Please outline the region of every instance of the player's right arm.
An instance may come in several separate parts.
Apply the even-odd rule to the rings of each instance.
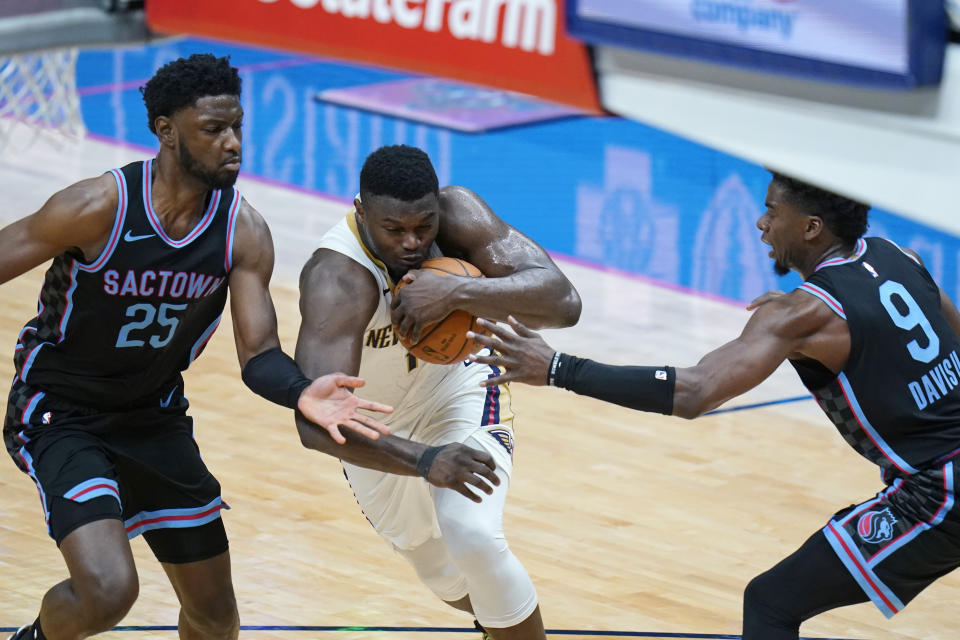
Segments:
[[[487,321],[480,321],[492,336],[471,336],[498,351],[500,355],[470,356],[472,360],[505,368],[505,373],[485,381],[485,385],[516,381],[537,385],[552,384],[578,393],[638,410],[694,418],[755,387],[772,374],[789,357],[807,357],[817,360],[835,372],[841,370],[849,352],[849,333],[845,323],[818,299],[799,290],[768,301],[754,312],[739,337],[705,355],[695,366],[683,368],[615,366],[572,357],[555,351],[534,332],[511,318],[512,334]]]
[[[98,177],[81,181],[56,193],[36,212],[8,225],[0,231],[0,283],[10,280],[49,260],[72,247],[79,247],[87,260],[96,258],[102,250],[109,236],[116,217],[119,196],[115,179],[108,173]]]
[[[850,346],[848,326],[820,300],[800,290],[773,299],[755,311],[738,337],[706,355],[693,367],[677,369],[672,414],[683,418],[695,418],[752,389],[765,380],[788,358],[804,356],[816,360],[836,373],[841,370],[848,357]]]
[[[365,330],[379,303],[380,292],[376,280],[367,269],[347,256],[328,249],[318,249],[305,266],[300,277],[300,309],[302,319],[294,358],[306,376],[314,378],[337,370],[355,376],[359,371]],[[326,431],[310,422],[297,411],[296,423],[302,445],[334,456],[355,465],[401,475],[422,475],[435,486],[453,489],[476,502],[481,500],[467,485],[472,485],[487,493],[493,492],[488,483],[499,484],[493,460],[489,454],[458,443],[435,447],[390,435],[382,435],[374,441],[345,431],[346,443],[336,444]]]

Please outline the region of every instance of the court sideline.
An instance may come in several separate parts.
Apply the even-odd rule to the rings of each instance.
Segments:
[[[881,487],[873,467],[855,455],[809,401],[717,415],[692,422],[632,412],[555,390],[515,387],[513,396],[518,419],[517,468],[505,519],[513,547],[535,578],[548,629],[656,634],[648,637],[735,637],[739,629],[740,594],[748,579],[794,549],[837,508],[863,499]],[[235,581],[244,625],[284,627],[243,631],[242,638],[378,638],[471,637],[460,633],[400,631],[295,631],[292,626],[466,627],[470,620],[438,603],[376,536],[359,513],[336,461],[299,447],[289,412],[256,397],[241,384],[228,319],[188,375],[187,387],[205,460],[222,482],[230,510],[224,517],[232,542]],[[709,348],[733,336],[747,317],[739,305],[558,257],[584,298],[584,315],[577,328],[547,333],[556,347],[617,362],[689,364]],[[7,596],[0,627],[14,627],[32,618],[44,589],[66,575],[54,546],[45,535],[35,490],[10,462],[0,466],[0,586]],[[274,287],[283,344],[292,351],[297,330],[296,273],[322,231],[346,212],[343,202],[245,177],[238,186],[270,222],[279,253]],[[8,197],[4,223],[35,209],[57,187],[142,156],[143,150],[90,139],[76,146],[35,145],[0,157],[0,188]],[[869,604],[824,615],[802,629],[807,637],[948,639],[954,636],[952,607],[960,594],[960,580],[955,575],[940,581],[889,623]],[[135,540],[142,595],[124,624],[137,626],[170,625],[176,618],[175,597],[141,541]],[[11,353],[17,330],[33,312],[42,272],[38,270],[3,286],[0,327]],[[787,371],[736,403],[761,403],[803,394]],[[103,638],[173,638],[175,631],[112,632]],[[13,369],[7,357],[0,370],[9,379]]]

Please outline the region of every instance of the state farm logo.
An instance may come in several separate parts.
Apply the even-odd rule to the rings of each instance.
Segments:
[[[445,31],[457,39],[493,43],[498,41],[502,47],[538,53],[547,57],[554,53],[557,27],[557,0],[257,0],[265,4],[288,2],[302,9],[313,9],[319,6],[324,11],[351,19],[372,20],[385,24],[393,23],[405,29],[422,29],[429,32]]]

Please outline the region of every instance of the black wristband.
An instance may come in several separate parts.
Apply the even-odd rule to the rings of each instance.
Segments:
[[[436,457],[443,448],[442,446],[428,446],[421,454],[416,465],[416,470],[419,475],[426,479]]]
[[[282,351],[278,346],[256,355],[247,362],[242,371],[242,380],[251,390],[274,403],[296,410],[299,396],[313,382],[303,374],[293,359]]]
[[[556,386],[556,381],[557,373],[560,363],[561,352],[558,351],[554,353],[548,372],[547,383],[550,386]]]
[[[556,369],[552,384],[581,395],[585,395],[633,409],[669,415],[673,414],[673,403],[676,374],[674,367],[612,366],[560,353],[556,361]]]

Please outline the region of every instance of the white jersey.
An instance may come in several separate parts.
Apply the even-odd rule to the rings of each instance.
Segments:
[[[422,477],[392,474],[342,461],[343,469],[363,513],[381,537],[409,560],[424,583],[444,601],[457,601],[469,595],[478,621],[494,627],[514,626],[527,619],[537,607],[536,593],[529,576],[507,547],[502,524],[504,503],[513,465],[514,438],[508,385],[481,387],[480,382],[501,373],[498,368],[467,361],[446,365],[430,364],[413,358],[400,343],[391,326],[390,307],[394,288],[384,264],[369,252],[362,242],[353,211],[323,236],[319,247],[338,252],[364,266],[373,276],[379,290],[378,306],[364,329],[359,375],[367,381],[358,391],[360,396],[393,405],[394,413],[376,416],[390,425],[392,434],[434,446],[460,442],[474,449],[485,450],[493,457],[501,483],[477,505],[452,490],[432,487]],[[440,256],[439,248],[433,244],[428,256]]]
[[[409,354],[393,331],[390,309],[394,286],[384,264],[367,250],[361,239],[353,210],[324,235],[318,246],[344,254],[365,267],[375,278],[380,294],[378,305],[365,328],[359,376],[367,382],[357,393],[365,398],[394,406],[393,414],[377,417],[391,426],[395,435],[411,437],[423,442],[452,441],[466,436],[450,434],[451,423],[444,425],[429,419],[433,408],[460,395],[485,393],[479,386],[480,381],[494,374],[489,366],[466,362],[444,365],[427,363]],[[473,431],[481,421],[479,414],[471,426],[464,424],[459,428]],[[427,257],[441,256],[439,248],[434,243]],[[500,416],[498,401],[497,418],[487,422],[504,423],[507,416]]]
[[[319,246],[345,255],[362,265],[373,275],[380,291],[378,307],[365,327],[359,374],[367,383],[357,391],[361,397],[393,405],[394,413],[376,417],[389,425],[394,435],[433,445],[463,442],[491,453],[504,480],[502,487],[504,491],[511,473],[514,444],[508,385],[483,388],[480,382],[499,373],[497,368],[467,361],[446,365],[430,364],[413,358],[399,342],[392,329],[390,306],[394,288],[384,264],[369,252],[362,242],[353,210],[345,218],[324,235]],[[381,535],[398,550],[411,550],[441,535],[432,488],[420,477],[391,474],[342,462],[345,472],[363,513]],[[499,502],[485,497],[483,504],[503,506],[502,495]],[[429,253],[430,258],[441,255],[435,244]],[[466,593],[448,593],[449,599],[457,600]],[[473,518],[489,517],[479,512]]]

